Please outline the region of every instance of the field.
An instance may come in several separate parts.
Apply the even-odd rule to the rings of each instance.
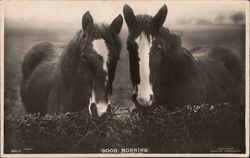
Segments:
[[[32,46],[40,41],[49,41],[63,43],[67,43],[74,35],[77,30],[70,30],[54,29],[48,30],[36,29],[14,28],[5,28],[5,39],[4,43],[5,51],[5,57],[4,62],[5,68],[5,85],[4,89],[5,101],[4,99],[5,116],[12,114],[9,118],[13,118],[13,115],[24,115],[24,110],[20,99],[19,86],[21,75],[21,66],[22,60],[27,52]],[[185,48],[190,49],[196,46],[205,45],[215,45],[224,47],[232,50],[239,57],[244,69],[245,63],[245,34],[244,27],[238,26],[210,25],[206,26],[180,27],[173,29],[169,29],[173,32],[180,35],[182,39],[182,43]],[[127,35],[127,30],[122,30],[121,35],[123,46],[121,54],[121,59],[117,67],[115,80],[113,86],[113,94],[111,102],[114,107],[120,109],[128,109],[130,112],[134,107],[130,99],[131,98],[132,86],[130,81],[128,57],[128,54],[125,43]],[[143,138],[147,138],[147,134],[145,134]],[[232,116],[230,115],[226,115],[225,118]],[[241,116],[245,116],[242,113]]]
[[[9,114],[12,113],[22,114],[24,112],[22,106],[20,99],[19,92],[19,86],[21,75],[21,66],[22,60],[29,49],[34,45],[39,42],[44,41],[49,41],[62,43],[66,43],[71,40],[77,30],[62,30],[58,29],[44,30],[19,28],[13,29],[15,28],[10,29],[6,28],[5,33],[5,113]],[[216,25],[214,26],[201,26],[190,28],[181,27],[177,29],[170,30],[173,32],[179,34],[182,38],[183,46],[188,49],[190,49],[196,46],[205,45],[215,45],[224,47],[233,50],[239,58],[244,66],[245,56],[245,32],[243,27],[231,26]],[[121,59],[117,67],[115,80],[113,85],[114,89],[112,98],[112,102],[114,106],[134,108],[132,102],[130,101],[132,89],[130,79],[128,57],[128,53],[126,49],[126,43],[125,43],[127,35],[126,30],[122,30],[121,35],[122,40],[123,44],[121,55]]]

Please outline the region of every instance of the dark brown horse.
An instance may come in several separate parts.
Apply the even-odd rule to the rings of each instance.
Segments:
[[[87,12],[83,15],[82,22],[82,28],[69,43],[67,46],[59,46],[49,42],[45,42],[35,45],[28,53],[23,60],[22,69],[21,94],[22,101],[26,109],[26,111],[31,113],[38,112],[44,113],[47,112],[71,112],[83,110],[89,107],[90,113],[94,116],[100,116],[108,110],[110,110],[110,98],[112,91],[112,85],[115,75],[116,66],[119,59],[121,47],[120,39],[118,36],[122,26],[123,20],[121,15],[114,19],[110,25],[106,24],[94,24],[93,18],[89,12]]]
[[[134,89],[132,99],[136,106],[145,105],[165,105],[169,108],[191,104],[215,103],[234,102],[238,102],[242,93],[241,88],[242,78],[241,65],[235,54],[229,50],[219,47],[202,46],[194,48],[190,51],[182,47],[180,37],[170,33],[168,29],[163,26],[167,13],[167,5],[163,6],[154,17],[147,15],[135,15],[132,9],[126,4],[123,9],[125,20],[129,30],[129,34],[127,40],[127,48],[129,53],[131,78]]]

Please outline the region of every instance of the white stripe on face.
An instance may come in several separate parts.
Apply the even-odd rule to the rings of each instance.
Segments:
[[[103,57],[103,62],[104,60],[103,65],[103,69],[107,72],[108,72],[107,67],[108,54],[109,52],[104,39],[97,39],[92,42],[93,46],[93,48],[99,55]]]
[[[97,53],[98,54],[103,58],[103,69],[107,72],[108,72],[107,65],[107,63],[109,51],[107,47],[104,39],[97,39],[92,42],[93,46],[93,48]],[[109,104],[102,102],[98,102],[98,103],[96,102],[95,93],[93,89],[92,93],[92,97],[90,99],[90,106],[91,104],[91,103],[95,103],[97,108],[98,116],[100,116],[106,112],[108,106],[107,105]],[[90,114],[92,114],[91,111],[92,110],[90,110]],[[106,80],[108,79],[107,77]],[[106,85],[107,81],[105,84]],[[88,108],[90,109],[90,107]]]
[[[138,86],[138,98],[142,98],[146,100],[146,101],[150,101],[150,95],[152,95],[153,94],[151,85],[149,79],[150,72],[149,65],[149,55],[150,49],[152,45],[152,36],[150,36],[150,40],[148,40],[147,36],[143,33],[134,41],[137,43],[138,47],[138,54],[140,59],[139,63],[140,77],[140,83]]]

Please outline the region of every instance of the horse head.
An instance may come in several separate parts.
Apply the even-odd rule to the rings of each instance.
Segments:
[[[101,117],[105,112],[110,112],[111,108],[111,104],[110,99],[112,92],[112,84],[115,76],[115,72],[121,48],[120,40],[118,36],[122,26],[123,20],[121,15],[117,16],[112,22],[111,24],[95,24],[93,19],[90,13],[86,12],[83,16],[82,20],[83,42],[82,50],[80,55],[81,61],[84,65],[88,67],[92,70],[90,74],[83,74],[86,75],[92,76],[92,81],[91,85],[92,89],[91,92],[91,96],[89,99],[89,111],[92,116],[97,117]]]
[[[124,17],[128,27],[129,33],[127,40],[127,48],[129,53],[130,65],[130,72],[132,83],[134,88],[132,96],[132,99],[136,106],[144,105],[151,106],[154,102],[154,89],[156,85],[156,79],[158,72],[162,69],[160,69],[163,52],[166,51],[166,46],[161,37],[160,32],[167,15],[167,7],[165,4],[153,17],[148,15],[142,14],[135,15],[131,7],[125,5],[123,9]]]

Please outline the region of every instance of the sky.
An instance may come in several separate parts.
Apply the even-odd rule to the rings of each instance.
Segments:
[[[232,23],[229,18],[230,15],[240,12],[244,13],[246,7],[244,2],[240,1],[170,1],[122,1],[54,1],[17,1],[7,1],[5,5],[5,18],[7,27],[13,25],[22,27],[52,27],[50,26],[59,27],[81,27],[81,19],[83,14],[87,11],[89,11],[93,17],[95,22],[102,22],[111,23],[114,18],[120,14],[122,15],[123,4],[127,4],[133,8],[135,14],[144,14],[155,15],[160,8],[165,4],[168,6],[168,14],[164,25],[169,26],[180,24],[194,23],[194,19],[203,21],[216,22],[215,20],[219,15],[225,17],[222,23]]]

